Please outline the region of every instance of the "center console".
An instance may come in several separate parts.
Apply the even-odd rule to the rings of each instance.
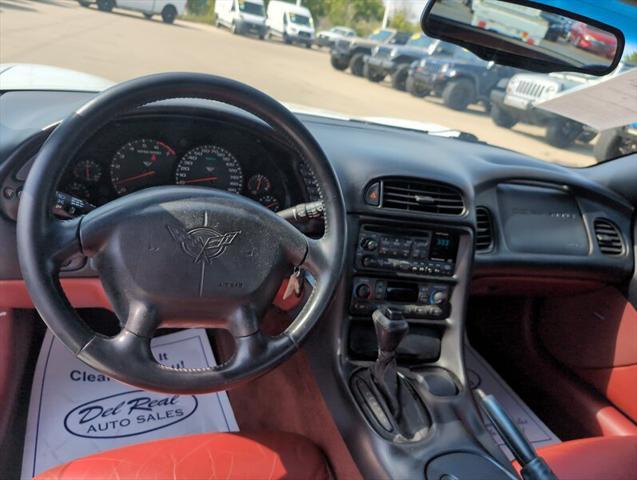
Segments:
[[[356,275],[352,283],[350,310],[351,315],[370,315],[374,310],[388,307],[414,319],[442,319],[448,317],[451,286],[445,281],[453,277],[458,246],[458,234],[449,231],[409,228],[388,228],[381,225],[363,224],[360,228],[357,243],[354,266],[357,272],[369,272],[369,275]]]
[[[470,472],[481,478],[515,479],[508,462],[487,431],[477,408],[463,365],[464,321],[474,250],[473,230],[468,218],[444,222],[411,221],[379,216],[351,215],[348,226],[351,240],[345,272],[338,293],[313,338],[308,345],[313,354],[310,358],[322,360],[313,365],[325,399],[364,478],[417,478],[428,480],[472,478],[462,472]]]

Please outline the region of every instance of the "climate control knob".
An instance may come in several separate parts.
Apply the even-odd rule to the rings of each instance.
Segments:
[[[365,238],[361,243],[361,245],[365,251],[375,251],[378,247],[378,242],[375,240],[370,238]]]
[[[363,284],[357,285],[355,292],[357,298],[365,299],[369,298],[370,294],[371,294],[371,290],[368,284]]]
[[[448,294],[446,291],[442,290],[437,290],[439,291],[436,291],[432,294],[431,299],[432,303],[436,305],[441,305],[447,303],[448,299]]]

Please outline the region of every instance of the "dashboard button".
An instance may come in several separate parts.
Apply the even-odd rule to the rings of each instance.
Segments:
[[[375,182],[367,187],[365,194],[365,201],[368,205],[375,206],[380,206],[380,182]]]
[[[372,256],[364,256],[362,260],[362,265],[365,267],[369,267],[373,268],[378,266],[378,262],[377,259]]]

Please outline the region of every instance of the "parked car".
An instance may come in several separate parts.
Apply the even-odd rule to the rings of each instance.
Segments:
[[[116,8],[140,12],[149,20],[156,14],[161,15],[162,20],[166,23],[171,24],[174,22],[178,15],[182,15],[185,12],[187,0],[78,0],[79,4],[85,7],[95,4],[99,10],[109,12]]]
[[[547,40],[555,42],[562,40],[567,40],[573,23],[571,19],[558,14],[547,12],[543,12],[539,15],[548,22],[548,28],[544,38]]]
[[[372,82],[379,82],[384,80],[388,74],[391,76],[392,84],[396,89],[405,90],[405,84],[407,77],[409,67],[413,61],[423,58],[429,55],[431,51],[435,50],[436,46],[444,42],[433,39],[423,34],[414,34],[405,45],[380,45],[374,48],[371,55],[363,57],[365,62],[364,71],[365,77]]]
[[[545,37],[549,28],[549,22],[542,15],[542,10],[526,6],[494,0],[479,0],[472,3],[473,16],[470,24],[478,28],[491,31],[509,37],[514,38],[531,45],[538,45]]]
[[[394,29],[382,29],[373,33],[366,38],[359,38],[359,37],[337,40],[331,51],[331,64],[335,69],[343,71],[349,67],[353,75],[360,76],[364,76],[364,59],[366,55],[370,55],[375,47],[382,44],[393,45],[405,45],[412,35],[407,32],[401,32]]]
[[[267,10],[267,17],[268,35],[281,38],[286,44],[299,43],[311,49],[314,39],[314,24],[311,12],[308,8],[278,0],[271,0],[268,5]]]
[[[328,30],[321,31],[316,35],[315,44],[320,47],[327,47],[332,48],[337,40],[345,38],[350,38],[356,36],[356,32],[352,29],[348,27],[340,26],[335,26]]]
[[[230,29],[234,34],[243,34],[252,33],[257,35],[260,39],[264,39],[267,33],[265,6],[263,0],[216,0],[214,9],[215,13],[215,25],[219,27],[223,26]]]
[[[445,44],[440,47],[441,53],[432,55],[414,63],[410,66],[406,83],[407,89],[411,94],[417,97],[423,97],[430,94],[441,96],[445,105],[455,110],[465,110],[470,104],[482,103],[488,111],[490,107],[490,92],[498,83],[501,79],[510,77],[515,73],[515,69],[482,60],[464,48],[449,44]]]
[[[601,162],[637,151],[637,122],[627,126],[603,131],[600,133],[594,146],[594,155],[597,161]]]
[[[572,73],[535,74],[529,73],[520,73],[511,77],[506,86],[502,83],[490,93],[491,105],[491,117],[496,125],[507,128],[511,128],[520,121],[546,127],[546,139],[549,144],[561,148],[566,148],[572,145],[578,139],[585,142],[591,141],[597,133],[580,123],[535,107],[536,103],[553,97],[559,93],[579,85],[591,82],[595,78],[588,75]]]
[[[578,48],[610,59],[614,58],[615,53],[617,46],[617,41],[614,35],[582,22],[575,22],[572,26],[569,35],[569,42]]]

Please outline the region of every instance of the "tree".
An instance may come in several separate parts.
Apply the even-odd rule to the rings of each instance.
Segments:
[[[624,59],[624,62],[637,65],[637,50],[633,52],[624,56],[623,61]]]
[[[410,21],[408,13],[404,10],[396,10],[392,16],[389,22],[389,26],[398,30],[403,31],[415,33],[420,31],[420,27]]]
[[[214,10],[214,0],[187,0],[187,11],[194,15],[205,15],[210,10]],[[212,8],[209,7],[212,6]]]
[[[351,0],[349,1],[354,11],[353,19],[356,21],[364,20],[365,21],[378,21],[382,19],[384,12],[384,6],[381,0]]]

